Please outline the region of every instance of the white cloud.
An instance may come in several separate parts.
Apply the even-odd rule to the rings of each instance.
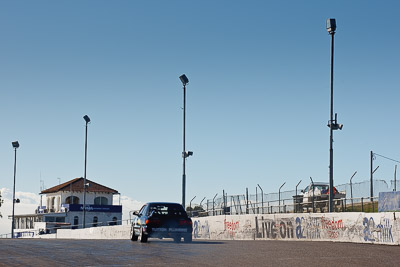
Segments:
[[[34,193],[28,192],[16,192],[16,198],[20,199],[20,203],[15,203],[15,214],[34,214],[36,210],[40,203],[40,195]],[[0,234],[4,234],[11,233],[11,220],[7,217],[12,214],[12,190],[5,188],[1,188],[0,190],[4,202],[0,208],[0,211],[3,216],[0,220]],[[113,204],[116,205],[121,204],[123,209],[123,220],[128,220],[130,211],[138,210],[142,207],[144,203],[133,199],[127,196],[120,196],[116,195],[113,200]]]
[[[122,220],[126,220],[130,219],[129,216],[129,212],[133,211],[138,210],[144,205],[144,203],[133,199],[127,196],[120,196],[120,203],[122,206],[122,211],[123,213]],[[119,196],[115,195],[113,201],[114,205],[118,205],[119,203]]]
[[[15,203],[15,214],[33,214],[39,205],[40,201],[40,197],[36,194],[29,192],[16,192],[16,199],[20,199],[20,203]],[[11,219],[8,218],[9,215],[12,215],[12,190],[5,188],[0,189],[2,197],[4,202],[0,208],[0,211],[3,216],[0,220],[0,234],[5,234],[11,232]]]

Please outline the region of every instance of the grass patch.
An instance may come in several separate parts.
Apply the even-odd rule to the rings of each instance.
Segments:
[[[358,203],[354,203],[353,207],[352,207],[351,203],[347,203],[345,210],[345,212],[368,212],[366,213],[378,212],[378,202],[376,201],[372,202],[368,201],[366,201],[362,203],[364,204]],[[354,207],[354,209],[352,208]]]

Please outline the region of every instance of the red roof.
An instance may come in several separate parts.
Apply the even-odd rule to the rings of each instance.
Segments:
[[[83,190],[84,178],[80,177],[82,178],[76,178],[74,179],[59,185],[44,190],[39,194],[55,193],[61,191],[68,191],[83,192]],[[115,190],[86,179],[86,183],[89,183],[89,185],[86,189],[86,192],[96,192],[107,193],[118,194],[118,191]]]

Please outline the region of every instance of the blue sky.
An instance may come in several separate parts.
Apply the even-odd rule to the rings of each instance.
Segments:
[[[90,115],[87,178],[116,189],[124,195],[143,202],[152,200],[181,201],[182,151],[182,86],[178,77],[184,72],[190,80],[187,90],[187,149],[195,152],[187,162],[187,202],[196,195],[198,202],[204,197],[211,198],[217,193],[244,194],[246,186],[252,192],[259,183],[266,192],[276,192],[282,183],[287,182],[283,190],[292,190],[301,178],[305,187],[311,175],[315,181],[328,181],[329,143],[330,63],[330,37],[325,28],[326,18],[336,18],[334,102],[339,121],[344,124],[343,132],[335,132],[334,155],[335,184],[347,183],[354,171],[359,171],[354,181],[369,180],[369,151],[400,160],[398,109],[400,70],[398,14],[400,4],[395,1],[0,1],[0,187],[13,188],[13,152],[10,142],[17,140],[22,144],[18,152],[17,191],[39,193],[41,176],[47,188],[77,177],[83,176],[84,158],[84,114]],[[394,163],[377,157],[375,164],[380,166],[375,178],[388,180],[393,178]]]

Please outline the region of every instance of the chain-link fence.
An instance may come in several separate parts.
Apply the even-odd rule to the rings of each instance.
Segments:
[[[263,193],[258,190],[257,194],[249,194],[247,188],[244,195],[226,195],[212,199],[208,199],[206,203],[201,206],[204,211],[195,212],[193,216],[209,216],[225,214],[230,214],[234,215],[243,214],[258,214],[316,212],[328,212],[329,200],[318,197],[305,198],[300,189],[296,192],[296,190],[286,191],[278,193]],[[380,192],[394,191],[394,180],[389,186],[385,180],[373,180],[373,186],[374,196],[371,200],[370,193],[370,181],[366,181],[357,183],[349,183],[335,186],[338,191],[341,192],[343,197],[335,198],[333,202],[334,206],[334,211],[340,212],[349,211],[376,212],[378,208],[377,199]]]

